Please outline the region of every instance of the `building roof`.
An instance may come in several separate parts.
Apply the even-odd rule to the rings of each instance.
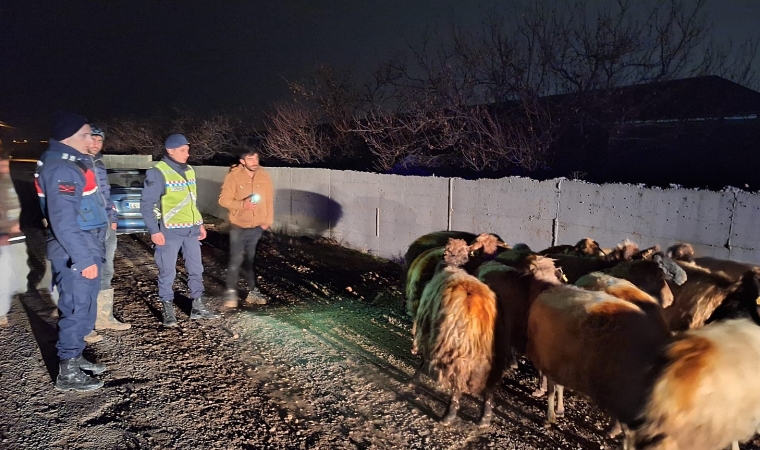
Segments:
[[[718,76],[704,76],[627,86],[615,88],[609,98],[597,92],[566,94],[546,97],[550,103],[560,104],[577,103],[579,96],[586,96],[586,111],[592,116],[605,117],[604,112],[613,109],[618,117],[622,112],[625,121],[639,121],[696,120],[760,116],[760,92],[751,89]],[[597,102],[598,98],[604,98],[604,102]]]

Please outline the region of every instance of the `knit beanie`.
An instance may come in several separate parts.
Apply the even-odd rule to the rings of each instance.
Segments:
[[[60,111],[55,113],[51,138],[58,141],[61,141],[73,135],[86,124],[89,123],[87,119],[81,115],[69,112],[64,112]]]

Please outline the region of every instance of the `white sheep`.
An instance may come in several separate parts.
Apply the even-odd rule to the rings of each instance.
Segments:
[[[630,449],[719,450],[731,445],[738,450],[738,441],[750,440],[760,425],[760,397],[750,380],[754,380],[760,372],[760,327],[750,319],[735,319],[711,324],[701,328],[680,333],[672,338],[659,353],[659,360],[653,371],[654,380],[647,392],[645,405],[637,420],[644,422],[626,435],[626,443]]]

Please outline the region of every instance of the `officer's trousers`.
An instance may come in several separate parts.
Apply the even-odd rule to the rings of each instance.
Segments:
[[[93,279],[84,278],[80,271],[72,271],[70,259],[52,259],[51,264],[54,283],[59,292],[58,307],[59,312],[57,352],[61,360],[79,356],[85,348],[84,337],[94,329],[97,312],[97,298],[100,288],[102,265],[103,267],[105,229],[100,229],[83,233],[89,247],[97,257],[95,258],[98,271],[98,276]]]
[[[159,271],[158,280],[158,291],[160,302],[174,302],[174,291],[173,286],[176,275],[176,266],[178,254],[181,248],[188,281],[188,288],[192,299],[200,298],[204,294],[203,277],[203,268],[199,241],[197,236],[187,236],[164,230],[165,244],[161,246],[155,246],[155,260]]]

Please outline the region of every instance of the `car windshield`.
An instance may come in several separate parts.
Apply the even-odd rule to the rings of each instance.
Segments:
[[[108,180],[111,188],[143,188],[143,184],[145,177],[145,171],[141,170],[137,170],[121,171],[123,170],[113,171],[108,170]]]

